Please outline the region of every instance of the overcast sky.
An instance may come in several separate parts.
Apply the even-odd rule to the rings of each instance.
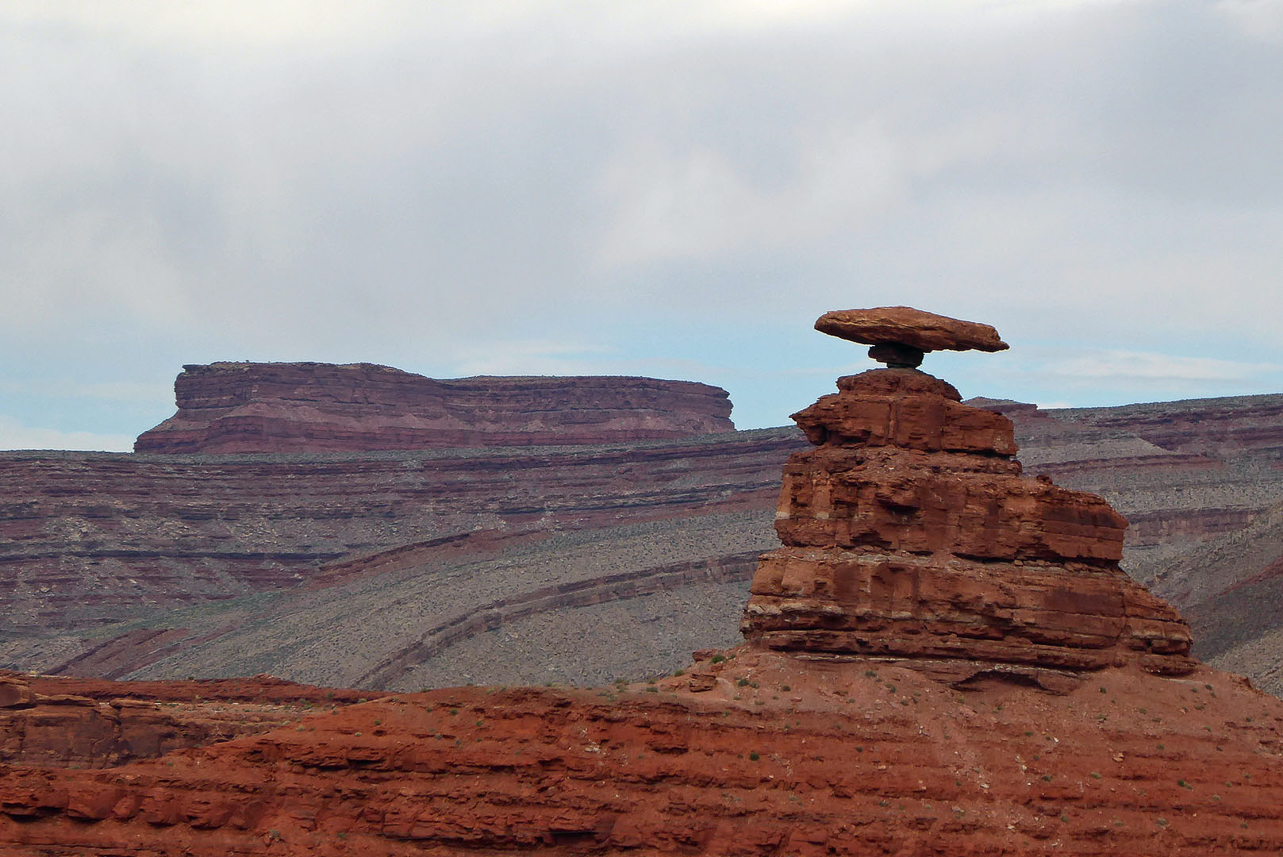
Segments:
[[[172,380],[184,364],[223,360],[377,362],[440,378],[480,374],[635,374],[706,381],[729,389],[740,428],[780,425],[846,373],[873,367],[860,349],[810,330],[827,309],[903,304],[995,325],[1013,348],[1001,354],[929,355],[923,369],[950,379],[964,394],[1079,406],[1283,390],[1283,0],[1201,2],[817,0],[365,0],[361,1],[6,0],[0,14],[0,448],[129,449],[134,436],[173,413]]]

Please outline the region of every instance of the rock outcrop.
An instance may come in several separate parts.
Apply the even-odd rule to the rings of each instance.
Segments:
[[[597,691],[538,688],[461,688],[400,695],[312,714],[282,729],[97,771],[0,766],[0,854],[224,857],[229,854],[340,855],[620,853],[734,855],[952,855],[1271,855],[1283,848],[1283,760],[1279,756],[1283,705],[1233,678],[1202,668],[1183,680],[1109,668],[1064,696],[986,676],[954,689],[913,670],[874,660],[816,662],[774,652],[738,650],[703,656],[686,675]]]
[[[204,746],[242,736],[262,734],[302,718],[318,703],[349,703],[358,700],[359,692],[309,687],[262,676],[251,679],[149,683],[133,683],[18,674],[0,671],[0,765],[46,768],[98,768],[118,766],[134,760],[158,757],[177,749]]]
[[[678,438],[733,430],[730,401],[725,390],[699,383],[634,377],[480,377],[442,381],[374,364],[269,363],[220,363],[186,366],[175,382],[178,413],[136,439],[136,453],[275,453],[403,450],[457,447],[587,444]]]
[[[1010,420],[995,411],[967,407],[953,386],[914,369],[889,368],[839,379],[839,394],[826,396],[793,417],[816,448],[790,457],[776,514],[776,531],[784,547],[761,558],[742,626],[752,644],[781,651],[978,661],[1077,671],[1133,664],[1155,673],[1182,674],[1192,670],[1189,629],[1178,613],[1119,570],[1126,520],[1099,497],[1058,487],[1047,478],[1022,479]]]

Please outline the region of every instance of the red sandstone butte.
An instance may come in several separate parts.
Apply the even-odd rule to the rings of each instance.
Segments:
[[[480,377],[442,381],[374,364],[270,363],[220,363],[186,366],[174,383],[178,413],[137,438],[135,453],[272,453],[395,450],[459,447],[583,444],[678,438],[733,430],[728,394],[722,389],[698,383],[634,377]]]
[[[1050,479],[1022,479],[1010,419],[996,412],[965,406],[953,386],[913,369],[881,369],[839,379],[839,390],[794,416],[816,448],[792,455],[786,465],[775,528],[784,546],[761,559],[743,621],[743,631],[751,643],[776,650],[943,660],[947,669],[964,669],[962,661],[1079,671],[1131,664],[1162,675],[1192,671],[1189,629],[1176,611],[1134,582],[1119,567],[1126,521],[1099,497],[1054,486]]]

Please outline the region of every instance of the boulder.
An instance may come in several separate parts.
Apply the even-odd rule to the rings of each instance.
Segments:
[[[990,325],[956,319],[902,306],[866,309],[839,310],[826,313],[814,324],[817,330],[836,337],[871,346],[904,346],[924,352],[943,350],[964,351],[968,350],[1001,351],[1009,347]]]

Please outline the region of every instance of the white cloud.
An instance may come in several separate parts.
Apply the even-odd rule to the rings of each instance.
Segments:
[[[126,435],[99,434],[85,431],[65,431],[58,429],[26,426],[11,418],[0,415],[0,450],[70,450],[132,452],[134,438]]]
[[[1276,44],[1283,43],[1283,0],[1221,0],[1212,7],[1239,28],[1245,34],[1259,41]]]
[[[867,121],[851,127],[830,127],[798,148],[780,175],[751,176],[739,169],[721,152],[709,149],[664,146],[644,142],[620,153],[602,172],[599,192],[613,211],[610,226],[600,246],[598,262],[608,269],[683,259],[716,257],[750,247],[756,250],[800,244],[804,246],[863,225],[866,220],[896,204],[907,193],[907,168],[899,145],[877,121]]]
[[[237,47],[259,49],[303,48],[314,51],[343,52],[403,41],[409,36],[447,44],[513,35],[572,33],[582,41],[635,41],[698,37],[724,39],[727,35],[825,27],[852,20],[898,28],[945,27],[983,12],[1005,16],[1039,14],[1102,2],[1100,0],[918,0],[910,5],[893,0],[703,0],[697,3],[655,2],[651,0],[483,0],[368,0],[357,5],[343,0],[221,0],[217,3],[174,3],[167,0],[8,0],[0,19],[26,24],[73,26],[153,45],[183,44],[214,48]]]
[[[555,341],[514,339],[486,345],[462,345],[457,352],[456,370],[463,375],[571,375],[592,373],[585,366],[600,362],[607,349],[600,346]]]
[[[1221,359],[1178,356],[1154,353],[1122,351],[1108,351],[1085,355],[1049,364],[1044,367],[1048,373],[1069,378],[1156,381],[1186,381],[1195,382],[1242,381],[1261,375],[1283,372],[1283,365],[1268,363],[1247,363]]]

